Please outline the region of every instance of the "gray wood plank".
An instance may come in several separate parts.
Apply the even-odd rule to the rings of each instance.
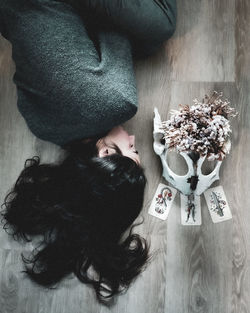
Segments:
[[[234,25],[235,0],[209,1],[204,1],[192,0],[190,1],[177,1],[178,14],[177,27],[175,37],[170,40],[166,48],[167,56],[169,60],[168,65],[164,68],[167,72],[171,66],[171,76],[172,80],[185,81],[234,81],[234,66],[235,48]]]
[[[93,290],[79,282],[72,276],[64,280],[56,290],[48,290],[34,284],[20,272],[23,268],[20,258],[20,251],[30,251],[33,245],[24,245],[16,243],[0,228],[0,313],[15,312],[77,313],[81,312],[148,313],[191,313],[195,312],[232,313],[250,312],[250,249],[249,245],[250,233],[249,221],[250,189],[250,94],[249,90],[250,74],[250,38],[248,34],[250,27],[250,4],[247,0],[197,1],[188,1],[178,0],[178,20],[176,33],[162,48],[158,53],[147,59],[138,61],[134,64],[138,87],[139,109],[137,115],[131,120],[124,124],[125,129],[136,135],[136,143],[148,180],[145,195],[143,212],[137,221],[144,217],[144,223],[134,230],[151,241],[151,251],[155,255],[147,268],[130,287],[128,291],[115,299],[113,307],[108,308],[100,305],[96,302]],[[167,221],[162,221],[146,214],[158,183],[165,181],[161,177],[161,163],[152,150],[153,108],[157,106],[162,116],[167,119],[170,109],[177,108],[179,103],[191,103],[194,98],[200,99],[213,90],[222,91],[239,113],[238,118],[232,121],[232,149],[221,167],[220,180],[213,185],[223,185],[234,219],[223,223],[213,224],[209,215],[203,195],[201,199],[203,224],[199,227],[184,227],[180,225],[180,197],[177,195]],[[58,147],[34,137],[28,129],[16,106],[16,90],[12,80],[15,69],[15,65],[11,58],[11,44],[0,36],[0,197],[1,203],[7,191],[15,181],[28,157],[39,154],[42,162],[52,162],[57,160],[62,153]],[[184,170],[184,162],[173,156],[170,160],[172,168]],[[212,164],[206,164],[205,172],[211,170]]]

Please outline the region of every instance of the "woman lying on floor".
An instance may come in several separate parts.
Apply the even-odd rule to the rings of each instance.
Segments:
[[[61,146],[66,152],[66,158],[58,164],[41,164],[38,156],[26,161],[25,166],[13,188],[4,200],[5,209],[3,213],[6,228],[11,229],[14,238],[30,240],[39,234],[43,239],[31,259],[23,258],[28,275],[36,282],[44,286],[53,286],[67,275],[73,272],[83,283],[91,284],[94,288],[99,301],[105,301],[129,286],[132,281],[142,270],[149,259],[149,246],[145,240],[137,234],[132,234],[132,226],[128,235],[123,239],[124,234],[141,212],[146,180],[134,139],[120,125],[134,116],[138,108],[136,84],[133,68],[133,58],[144,58],[156,52],[175,30],[176,16],[176,5],[174,0],[95,0],[62,1],[50,0],[0,0],[0,32],[12,45],[12,56],[17,68],[13,79],[17,87],[18,98],[17,105],[29,128],[39,138]],[[97,277],[90,276],[90,267],[97,273]]]

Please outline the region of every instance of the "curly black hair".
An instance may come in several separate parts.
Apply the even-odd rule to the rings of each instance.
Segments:
[[[137,234],[131,233],[134,227],[133,222],[140,214],[143,204],[143,198],[146,181],[143,168],[131,159],[118,153],[104,157],[98,157],[96,145],[97,138],[87,143],[77,140],[62,147],[67,151],[66,156],[61,162],[52,164],[40,164],[40,159],[37,155],[25,161],[25,165],[12,189],[6,196],[2,205],[4,209],[2,213],[5,231],[10,231],[15,240],[31,241],[36,236],[40,234],[42,239],[29,258],[22,256],[25,266],[25,271],[33,281],[41,285],[52,288],[68,274],[74,273],[80,281],[93,286],[99,303],[107,303],[115,295],[127,289],[135,277],[144,269],[150,258],[148,241]],[[91,268],[95,271],[97,279],[88,273]],[[124,239],[124,232],[130,228],[129,233]]]

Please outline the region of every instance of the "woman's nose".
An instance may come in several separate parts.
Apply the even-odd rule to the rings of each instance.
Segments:
[[[131,135],[129,136],[130,140],[130,144],[133,144],[134,146],[135,142],[135,135]]]

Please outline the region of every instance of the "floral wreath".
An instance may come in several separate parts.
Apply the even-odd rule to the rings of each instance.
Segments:
[[[234,108],[230,107],[230,103],[227,99],[222,101],[222,92],[220,93],[214,91],[211,97],[206,94],[201,103],[196,99],[192,100],[195,104],[191,106],[179,104],[181,110],[171,110],[170,112],[171,116],[169,120],[162,122],[162,128],[164,132],[164,138],[166,144],[170,150],[176,149],[179,152],[197,152],[202,156],[207,155],[208,161],[217,160],[221,161],[229,151],[228,144],[231,131],[229,120],[229,117],[235,117],[238,113]]]

